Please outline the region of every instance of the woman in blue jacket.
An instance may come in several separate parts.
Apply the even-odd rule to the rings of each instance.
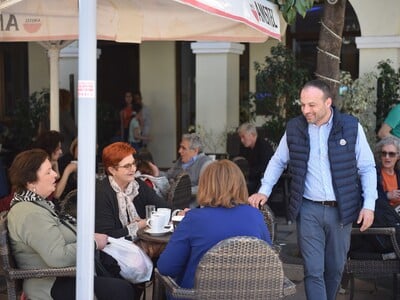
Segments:
[[[228,160],[220,160],[209,164],[200,177],[197,197],[200,208],[192,209],[186,213],[157,262],[157,266],[161,274],[174,277],[181,287],[190,288],[194,287],[194,277],[197,266],[202,257],[208,250],[220,241],[235,236],[252,236],[263,240],[271,244],[270,235],[260,211],[248,205],[248,194],[245,180],[239,168],[232,162]]]

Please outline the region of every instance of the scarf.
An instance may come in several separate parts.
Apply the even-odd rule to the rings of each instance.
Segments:
[[[20,202],[34,202],[46,205],[47,206],[46,208],[51,210],[51,211],[55,212],[54,205],[51,201],[48,201],[44,198],[36,193],[29,190],[28,190],[23,191],[18,193],[16,191],[10,205],[10,207]]]
[[[53,202],[46,199],[36,193],[29,190],[27,190],[17,193],[16,191],[12,200],[10,206],[11,207],[18,203],[23,202],[31,202],[44,208],[51,212],[55,216],[60,219],[62,223],[68,227],[76,234],[75,228],[72,228],[71,225],[76,226],[76,219],[68,214],[61,215],[55,210],[55,206]],[[67,223],[63,222],[67,220]]]
[[[117,197],[119,212],[119,219],[123,226],[127,228],[131,237],[135,237],[136,233],[139,228],[135,220],[140,217],[137,212],[135,207],[133,203],[134,198],[139,194],[139,184],[134,180],[129,183],[125,191],[121,189],[112,176],[108,176],[109,181],[112,188],[115,192]]]

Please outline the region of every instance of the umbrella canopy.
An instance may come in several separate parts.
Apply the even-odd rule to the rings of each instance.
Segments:
[[[269,36],[280,39],[280,18],[277,6],[266,0],[96,0],[84,0],[80,1],[76,0],[0,0],[0,41],[54,41],[79,39],[78,119],[79,139],[78,168],[78,208],[77,293],[78,299],[93,299],[93,242],[95,183],[96,121],[96,39],[114,40],[121,42],[139,42],[149,40],[194,40],[246,42],[264,42]],[[51,89],[58,89],[58,78],[54,78],[55,68],[53,68]],[[63,43],[48,43],[46,47],[55,50]],[[58,98],[51,99],[51,107],[58,103]],[[54,52],[52,62],[57,60],[58,55]],[[51,125],[53,130],[59,127]]]
[[[148,40],[222,40],[236,42],[265,42],[269,36],[280,39],[280,22],[277,6],[267,1],[245,1],[179,0],[97,0],[96,29],[97,39],[139,43]],[[78,0],[24,0],[16,1],[4,0],[1,11],[0,28],[0,41],[37,41],[60,40],[78,40],[79,25],[78,18]]]

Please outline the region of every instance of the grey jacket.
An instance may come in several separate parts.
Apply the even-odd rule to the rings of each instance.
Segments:
[[[173,179],[174,178],[180,173],[184,171],[188,173],[191,180],[192,190],[192,194],[197,194],[197,188],[200,175],[207,165],[208,165],[212,162],[211,158],[206,155],[203,153],[199,153],[197,158],[195,162],[185,170],[182,167],[182,163],[181,158],[178,159],[171,168],[167,171],[166,175],[169,180]]]
[[[76,266],[76,234],[69,228],[66,225],[62,224],[57,216],[47,209],[31,202],[22,202],[14,205],[10,210],[8,214],[8,227],[12,250],[19,268],[24,269]],[[24,280],[23,287],[24,291],[29,299],[52,299],[50,292],[56,277],[50,278],[37,278]],[[44,202],[42,206],[47,206]]]

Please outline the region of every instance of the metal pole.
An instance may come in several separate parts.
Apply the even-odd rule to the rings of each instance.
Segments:
[[[79,0],[79,66],[78,89],[78,131],[79,141],[78,164],[78,208],[77,267],[77,288],[76,293],[78,300],[87,300],[93,299],[94,255],[94,218],[95,196],[95,165],[96,143],[96,46],[96,0]]]

